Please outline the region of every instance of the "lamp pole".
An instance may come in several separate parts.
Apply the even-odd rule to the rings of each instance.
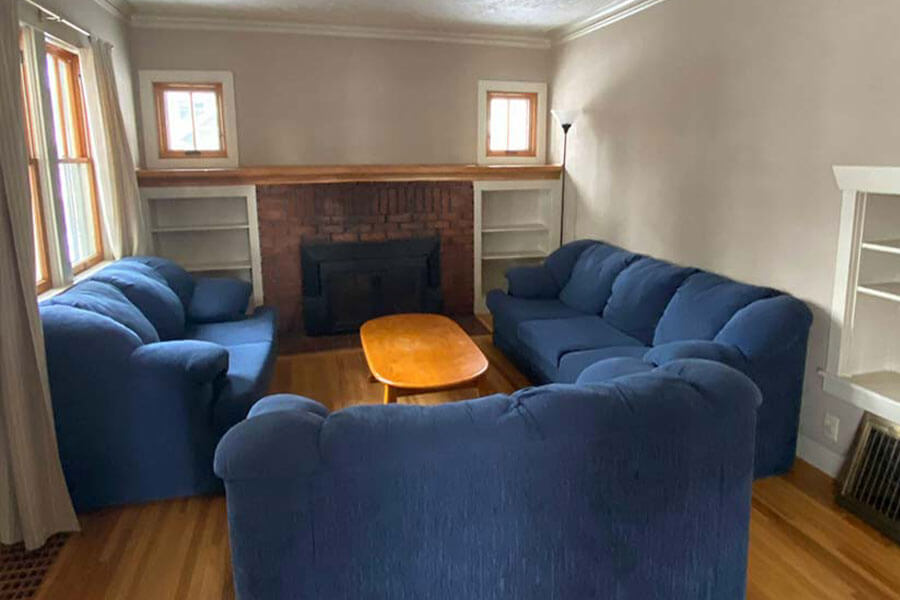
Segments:
[[[573,124],[564,122],[561,126],[564,133],[564,144],[562,160],[561,202],[560,213],[560,248],[563,244],[564,238],[565,208],[565,195],[566,173],[567,145],[567,138],[569,130]]]

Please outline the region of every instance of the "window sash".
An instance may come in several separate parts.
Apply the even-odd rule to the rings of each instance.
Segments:
[[[227,158],[228,154],[225,131],[225,119],[223,87],[222,83],[193,83],[153,82],[154,99],[157,118],[157,130],[159,154],[159,159],[186,158]],[[166,110],[165,97],[167,92],[185,92],[189,94],[193,148],[187,150],[175,149],[170,146],[169,126],[168,115]],[[194,93],[207,93],[211,92],[215,93],[217,115],[216,115],[219,150],[203,150],[197,149],[198,138]]]
[[[487,91],[486,138],[486,157],[537,157],[537,116],[538,94],[531,92],[515,92]],[[493,150],[491,141],[492,103],[494,99],[507,101],[524,99],[528,101],[528,147],[521,150],[509,150],[511,124],[509,120],[510,106],[507,102],[507,114],[506,138],[504,142],[504,150]]]

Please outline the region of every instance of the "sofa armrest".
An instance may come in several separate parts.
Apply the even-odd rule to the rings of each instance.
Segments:
[[[200,323],[231,321],[240,319],[246,312],[252,290],[252,286],[249,282],[232,278],[221,278],[203,277],[197,279],[192,298],[188,308],[188,318],[192,321]]]
[[[747,360],[738,347],[733,345],[713,341],[697,340],[687,340],[668,343],[657,346],[649,350],[644,357],[645,361],[657,366],[663,365],[676,360],[692,358],[710,360],[722,363],[742,371],[746,370]]]
[[[228,371],[229,359],[226,349],[220,345],[201,341],[183,340],[148,344],[135,349],[131,357],[132,367],[148,373],[155,378],[185,378],[193,383],[200,384],[211,382]]]
[[[526,299],[553,299],[559,295],[560,289],[551,272],[544,265],[536,266],[512,267],[505,273],[508,281],[508,294],[514,297]]]
[[[812,314],[806,304],[795,298],[787,295],[781,295],[776,297],[759,300],[748,305],[736,313],[715,337],[714,341],[736,346],[751,362],[766,357],[779,355],[783,350],[794,347],[798,343],[806,344],[812,320]]]

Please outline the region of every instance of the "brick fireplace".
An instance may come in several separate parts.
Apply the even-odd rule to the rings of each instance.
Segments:
[[[445,313],[455,315],[472,314],[473,288],[473,188],[471,182],[362,182],[358,183],[325,183],[257,186],[257,196],[263,280],[266,303],[279,309],[281,332],[303,333],[301,247],[305,243],[386,241],[430,237],[439,237],[441,252],[441,286]]]

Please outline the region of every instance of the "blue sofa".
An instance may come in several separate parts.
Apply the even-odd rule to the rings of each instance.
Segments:
[[[133,257],[116,262],[40,305],[59,451],[70,493],[78,511],[111,505],[221,491],[221,482],[212,471],[214,450],[222,434],[245,417],[253,404],[267,393],[276,354],[276,315],[272,309],[261,308],[246,316],[251,285],[237,279],[195,278],[171,261],[150,257]]]
[[[743,284],[699,269],[678,266],[597,241],[582,239],[559,248],[541,266],[513,268],[507,272],[508,293],[496,289],[487,294],[487,305],[494,318],[494,343],[537,383],[574,382],[592,364],[615,357],[637,358],[656,366],[681,358],[700,358],[718,361],[744,372],[759,386],[764,400],[758,415],[755,470],[758,477],[786,472],[792,465],[795,453],[809,329],[813,315],[803,302],[775,290]]]
[[[332,413],[315,401],[290,394],[267,397],[254,406],[248,418],[225,434],[215,454],[215,470],[225,480],[235,586],[239,600],[284,600],[297,598],[414,600],[627,598],[681,600],[741,600],[745,589],[756,411],[761,398],[758,388],[740,372],[711,360],[678,360],[659,367],[628,358],[600,363],[577,386],[557,384],[463,402],[435,406],[393,405],[357,406]]]

